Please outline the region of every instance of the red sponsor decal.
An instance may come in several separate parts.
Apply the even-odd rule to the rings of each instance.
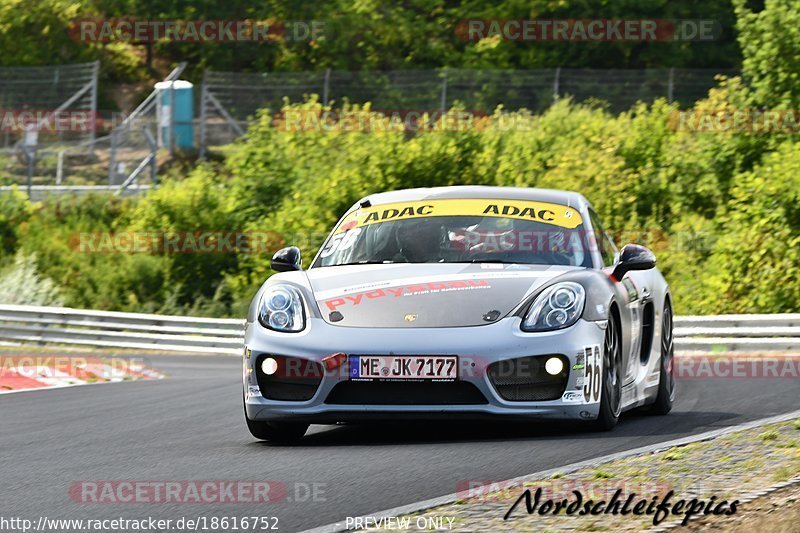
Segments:
[[[350,295],[323,300],[329,310],[334,311],[339,307],[345,305],[349,305],[356,306],[367,300],[376,299],[381,299],[387,297],[396,297],[425,294],[477,288],[489,288],[490,286],[487,280],[454,280],[442,282],[433,282],[401,286],[392,288],[379,289],[357,293]]]

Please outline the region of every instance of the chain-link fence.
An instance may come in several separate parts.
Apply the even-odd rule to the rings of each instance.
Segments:
[[[706,95],[719,75],[732,76],[739,72],[694,69],[607,70],[559,68],[534,70],[450,69],[415,71],[331,71],[283,73],[239,73],[206,71],[199,92],[199,118],[194,129],[201,158],[208,147],[224,145],[245,134],[254,115],[261,109],[279,110],[285,101],[301,102],[315,94],[323,104],[371,103],[374,110],[388,112],[432,112],[460,106],[471,112],[492,113],[500,104],[507,110],[527,109],[533,112],[542,112],[559,98],[568,96],[577,101],[602,101],[612,113],[626,110],[639,101],[650,102],[660,97],[687,107]],[[29,134],[6,127],[0,151],[0,185],[13,183],[24,184],[31,175],[33,184],[118,185],[152,179],[156,150],[153,139],[172,128],[165,128],[164,117],[159,117],[158,89],[108,134],[97,136],[96,126],[85,131],[78,128],[52,131],[40,128],[33,143],[36,147],[33,169],[28,154]],[[52,67],[0,68],[0,109],[12,110],[4,116],[18,119],[19,110],[87,110],[96,114],[98,63]],[[165,80],[177,80],[185,64],[180,65]]]
[[[170,130],[170,116],[163,116],[166,108],[158,99],[163,90],[155,89],[131,114],[105,123],[95,116],[95,128],[81,137],[76,135],[70,138],[71,142],[62,142],[43,129],[38,132],[35,145],[30,146],[25,132],[5,153],[0,153],[0,189],[13,185],[28,187],[91,187],[99,185],[116,189],[154,182],[157,165],[168,157],[168,148],[159,149],[156,142],[160,130]],[[80,105],[88,97],[94,106],[97,98],[78,91],[66,100],[68,105]],[[50,105],[58,99],[52,96],[32,97],[26,105]],[[165,78],[167,85],[178,78],[187,64],[182,63]],[[90,90],[96,91],[96,77]],[[17,102],[25,102],[20,95],[16,95]],[[38,69],[39,74],[50,71]],[[27,78],[35,76],[32,71]]]
[[[80,64],[32,67],[0,67],[0,180],[1,184],[22,183],[50,183],[56,177],[58,152],[68,147],[93,146],[101,123],[98,119],[97,106],[99,62]],[[37,173],[37,166],[43,171]]]
[[[2,128],[2,140],[0,146],[4,152],[13,151],[29,132],[36,131],[39,145],[72,144],[93,138],[96,129],[97,93],[99,62],[81,64],[35,67],[0,67],[0,124]]]
[[[532,70],[454,69],[415,71],[326,71],[291,73],[242,73],[205,71],[200,102],[199,146],[202,154],[206,147],[224,145],[245,132],[249,121],[259,109],[279,110],[285,99],[298,103],[315,93],[324,104],[359,103],[371,102],[373,109],[397,111],[429,111],[446,109],[458,104],[471,111],[491,113],[501,104],[507,110],[527,109],[534,112],[542,112],[558,98],[568,96],[578,101],[592,100],[605,103],[613,113],[628,109],[638,101],[650,102],[660,97],[687,107],[706,95],[709,89],[715,85],[717,76],[736,76],[739,72],[701,69],[663,69],[629,70],[573,69],[557,68]]]

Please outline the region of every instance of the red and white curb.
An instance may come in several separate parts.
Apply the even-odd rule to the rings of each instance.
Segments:
[[[2,355],[0,359],[0,395],[35,390],[70,387],[90,384],[164,378],[161,374],[149,367],[145,361],[140,358],[102,358],[95,356],[52,356]]]

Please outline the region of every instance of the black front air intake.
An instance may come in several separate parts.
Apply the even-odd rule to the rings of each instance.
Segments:
[[[569,360],[564,355],[551,355],[535,356],[499,361],[489,366],[487,372],[490,380],[497,392],[505,401],[547,401],[560,399],[566,388],[569,374]],[[551,375],[545,369],[545,362],[552,357],[558,357],[562,362],[563,371],[556,375]]]
[[[262,394],[267,399],[283,401],[306,401],[311,399],[317,391],[324,373],[323,366],[319,363],[302,358],[269,354],[262,354],[257,357],[255,370],[258,384]],[[271,358],[278,362],[275,372],[269,375],[265,373],[262,367],[264,362],[267,358]]]
[[[371,382],[345,381],[337,384],[331,391],[326,400],[325,404],[356,405],[473,405],[488,404],[486,398],[475,385],[464,381],[442,382],[401,382],[381,381]]]

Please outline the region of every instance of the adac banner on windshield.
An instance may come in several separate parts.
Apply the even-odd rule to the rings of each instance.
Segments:
[[[537,201],[490,199],[440,199],[392,203],[360,208],[348,214],[337,228],[335,234],[357,227],[383,222],[407,219],[446,216],[480,216],[519,219],[533,221],[570,229],[577,228],[582,222],[582,218],[576,209],[562,205]]]

